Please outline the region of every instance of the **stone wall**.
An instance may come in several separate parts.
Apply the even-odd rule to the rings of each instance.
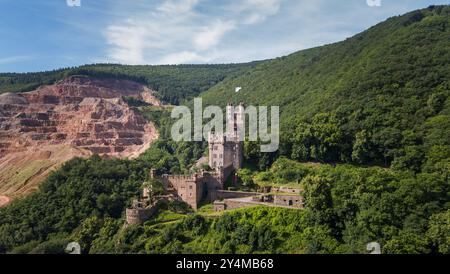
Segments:
[[[272,187],[272,192],[292,193],[296,194],[300,194],[301,190],[301,188],[299,187],[293,187],[282,186],[278,187]]]
[[[198,189],[200,194],[201,194],[201,199],[197,202],[203,201],[209,203],[214,202],[217,198],[217,191],[223,189],[223,184],[218,175],[218,174],[213,173],[205,172],[197,179],[198,185],[202,187]]]
[[[241,198],[256,196],[260,195],[260,193],[252,192],[248,192],[232,191],[221,190],[217,191],[217,198],[220,200],[224,199]]]
[[[158,208],[158,204],[156,204],[148,208],[130,208],[126,209],[126,224],[131,225],[140,224],[151,218],[156,212]]]
[[[166,175],[160,176],[165,190],[170,193],[177,194],[183,201],[187,203],[195,210],[197,210],[198,205],[201,201],[212,202],[217,199],[217,191],[223,189],[223,182],[221,178],[223,174],[218,174],[214,172],[199,172],[192,175]],[[231,172],[227,169],[224,174]]]
[[[215,201],[213,205],[214,211],[224,211],[226,209],[226,205],[225,202],[219,201]]]
[[[257,206],[259,205],[277,207],[283,207],[297,209],[304,208],[304,200],[302,196],[294,194],[266,194],[250,192],[221,191],[220,191],[219,190],[219,194],[224,200],[218,200],[214,202],[214,210],[217,211],[227,210],[251,206]]]
[[[273,196],[273,202],[275,205],[284,206],[294,207],[299,208],[303,208],[304,206],[304,204],[303,197],[299,195],[278,195],[278,194]]]
[[[196,180],[194,176],[178,175],[168,175],[166,174],[161,177],[164,189],[170,193],[176,194],[184,201],[189,204],[192,208],[197,209],[198,190],[199,186],[196,184]]]
[[[225,209],[228,210],[236,209],[250,206],[254,206],[258,204],[246,202],[245,201],[233,200],[224,200],[225,205]]]

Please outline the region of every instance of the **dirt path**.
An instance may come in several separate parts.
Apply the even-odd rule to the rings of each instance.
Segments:
[[[10,198],[5,196],[0,196],[0,208],[5,206],[9,204],[10,200]]]

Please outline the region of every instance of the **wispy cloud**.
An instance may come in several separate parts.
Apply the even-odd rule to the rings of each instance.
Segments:
[[[176,1],[174,0],[170,0],[163,3],[159,6],[157,8],[158,11],[161,12],[168,14],[176,15],[186,13],[192,11],[193,7],[198,4],[199,0],[180,0]]]
[[[11,56],[9,57],[3,57],[5,58],[0,57],[0,64],[2,65],[14,63],[21,62],[33,59],[33,57],[31,56]]]
[[[181,64],[185,63],[204,62],[208,62],[210,58],[206,57],[203,57],[192,51],[181,51],[183,52],[178,52],[166,55],[155,64]]]
[[[267,17],[277,14],[279,10],[281,4],[281,0],[245,0],[239,5],[235,5],[235,10],[240,13],[244,16],[243,24],[255,24],[263,22]]]
[[[170,0],[161,3],[155,7],[150,7],[139,15],[134,14],[126,20],[118,22],[107,27],[104,34],[109,45],[108,54],[110,61],[131,64],[163,64],[209,62],[220,59],[218,47],[226,35],[239,29],[240,26],[262,23],[269,16],[274,15],[278,12],[281,0],[235,0],[232,8],[227,4],[220,5],[214,8],[220,11],[215,13],[197,11],[196,7],[207,0]]]
[[[227,21],[217,20],[216,22],[208,26],[202,27],[199,33],[193,37],[193,43],[196,49],[201,50],[206,50],[218,44],[224,35],[228,32],[234,29],[236,25],[235,21]]]

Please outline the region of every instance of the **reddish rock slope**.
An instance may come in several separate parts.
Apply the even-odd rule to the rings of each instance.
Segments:
[[[138,98],[154,105],[161,105],[149,89],[140,84],[130,81],[106,79],[98,79],[82,76],[72,76],[54,85],[44,86],[35,91],[19,94],[0,94],[0,195],[16,196],[33,189],[48,172],[74,156],[85,156],[95,153],[107,157],[134,157],[146,150],[154,139],[158,138],[158,134],[153,124],[148,122],[140,115],[132,109],[122,100],[122,96],[128,96]],[[27,170],[27,174],[22,174],[23,169]],[[63,156],[58,151],[66,151]]]

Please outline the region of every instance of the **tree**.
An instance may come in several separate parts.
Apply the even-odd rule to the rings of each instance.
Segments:
[[[242,168],[244,169],[239,169],[237,172],[237,174],[239,178],[242,182],[244,187],[252,187],[254,186],[254,182],[252,176],[253,176],[252,171],[246,168]]]
[[[358,132],[355,137],[355,141],[353,147],[352,156],[352,160],[357,163],[361,164],[365,164],[369,162],[372,158],[371,151],[372,150],[370,142],[370,135],[366,132],[368,131],[363,130],[363,131]]]
[[[83,253],[89,253],[92,243],[97,236],[103,224],[102,220],[101,220],[97,217],[94,217],[96,216],[85,219],[83,222],[75,231],[72,236],[74,240],[74,241],[79,243],[82,249]]]
[[[430,252],[429,247],[429,243],[426,238],[420,236],[414,233],[402,231],[399,235],[392,238],[391,240],[387,241],[386,245],[382,248],[382,252],[386,254],[425,254]]]
[[[392,168],[396,170],[411,170],[415,172],[420,172],[423,162],[424,156],[425,156],[423,151],[422,150],[421,146],[406,146],[401,151],[400,155],[396,157],[395,158],[391,165]]]
[[[326,113],[319,113],[314,116],[310,122],[301,122],[297,127],[293,137],[292,158],[299,160],[307,160],[311,159],[319,161],[338,161],[342,158],[344,138],[344,134],[341,130],[339,121],[334,114]]]
[[[427,102],[427,105],[431,110],[433,114],[438,114],[443,108],[445,104],[445,102],[448,97],[448,90],[444,91],[444,87],[440,87],[440,89],[435,92],[431,94]]]
[[[303,244],[307,246],[307,252],[310,254],[332,254],[336,252],[339,244],[334,238],[330,232],[330,229],[325,226],[315,226],[306,228],[302,234],[305,243]]]
[[[434,251],[444,254],[450,254],[450,210],[447,210],[446,212],[435,214],[430,218],[429,223],[429,228],[426,234],[432,243]]]
[[[305,201],[305,205],[307,209],[311,212],[310,217],[312,224],[327,224],[332,222],[333,214],[333,203],[331,193],[331,186],[330,181],[326,178],[316,175],[308,175],[302,180],[301,184],[304,191],[303,194]]]

